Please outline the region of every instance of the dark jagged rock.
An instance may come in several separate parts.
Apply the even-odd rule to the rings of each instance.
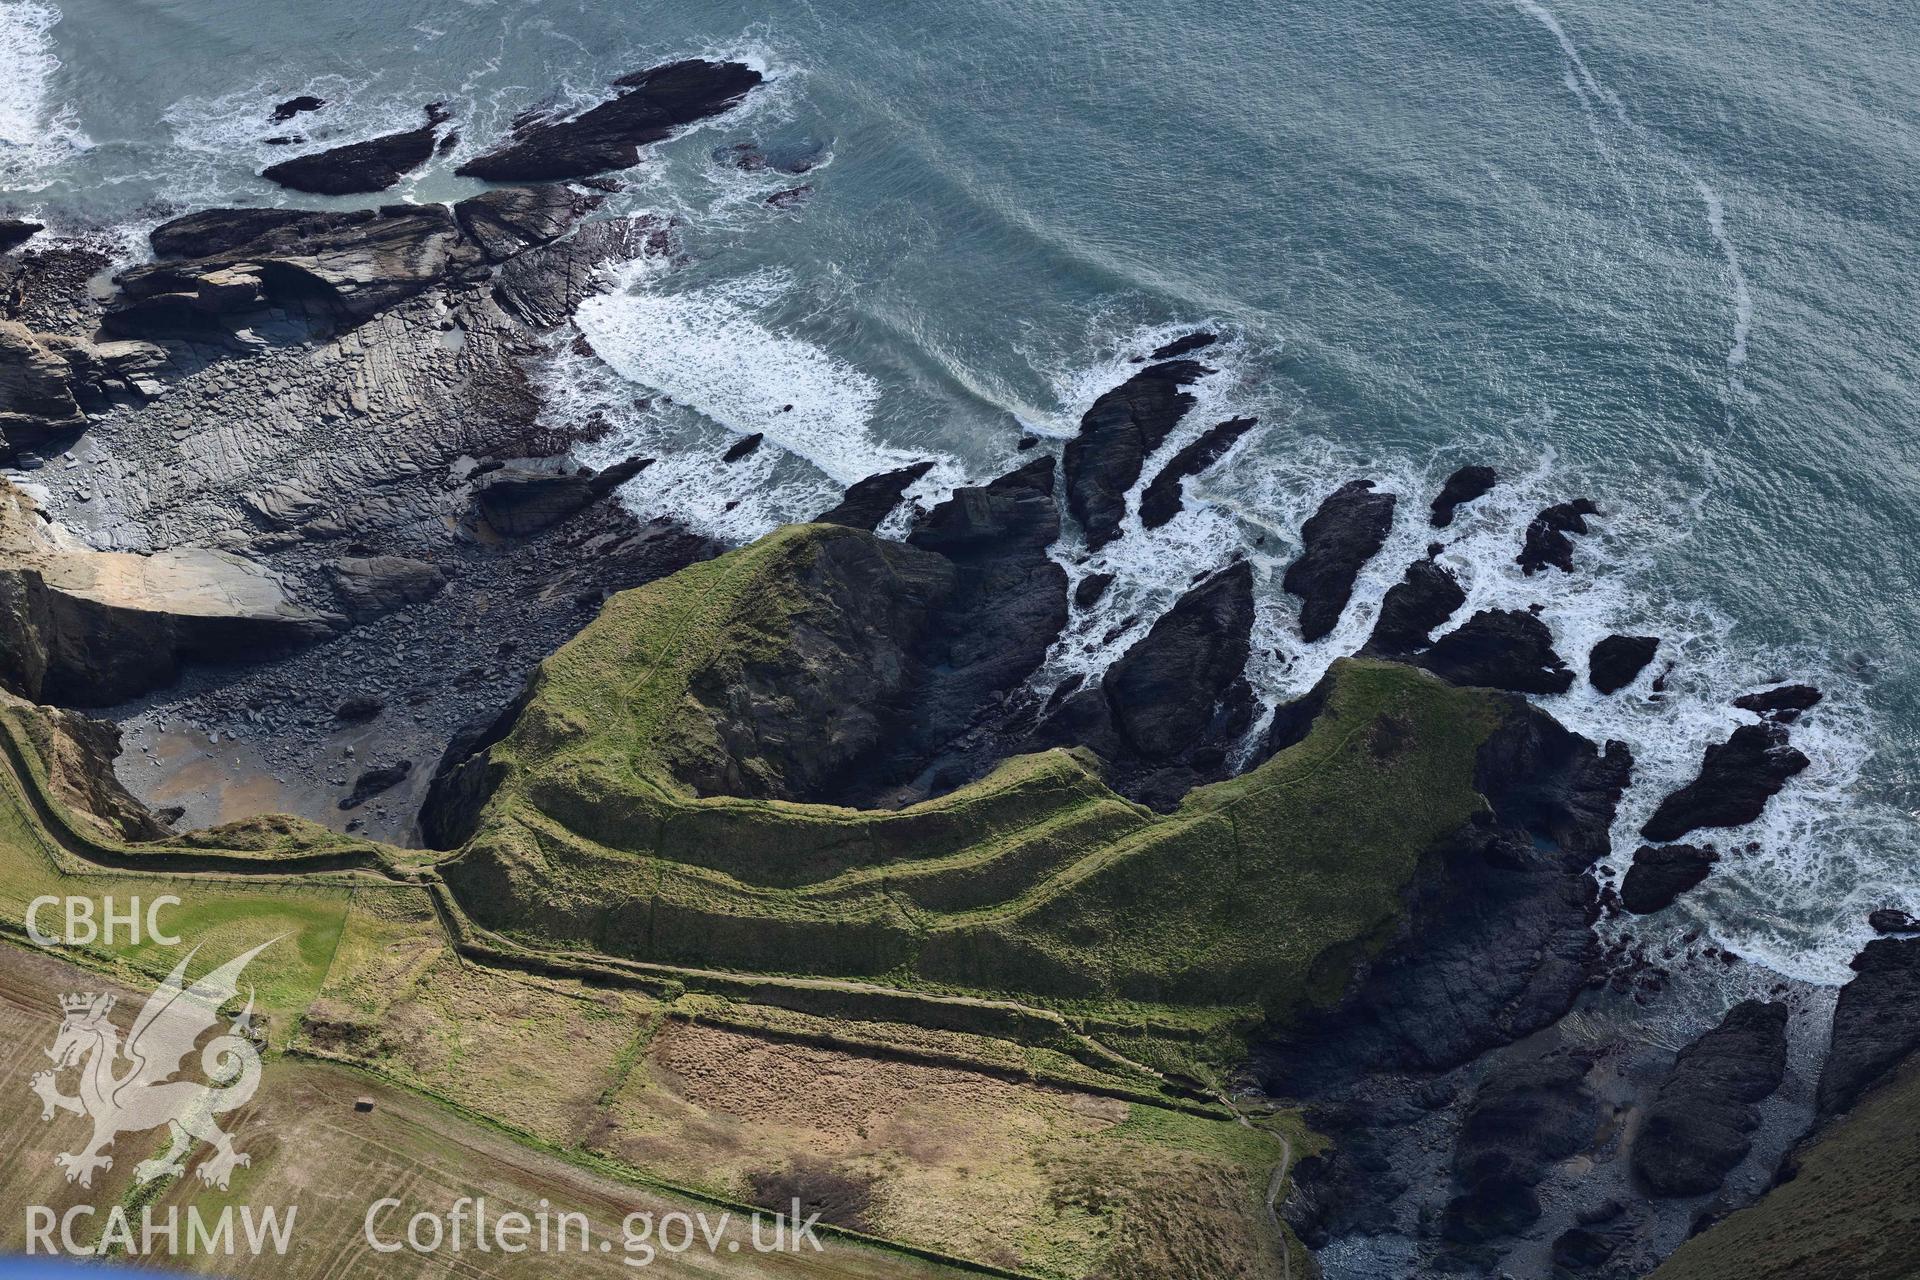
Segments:
[[[1218,341],[1217,335],[1201,331],[1171,341],[1158,348],[1146,357],[1147,361],[1152,362],[1176,359],[1210,347]]]
[[[1920,920],[1905,911],[1892,908],[1880,908],[1871,912],[1868,917],[1868,924],[1875,932],[1883,934],[1914,933],[1920,932]]]
[[[1573,545],[1570,534],[1587,534],[1590,527],[1586,518],[1600,515],[1600,508],[1591,499],[1582,498],[1543,509],[1527,528],[1523,548],[1515,560],[1529,576],[1549,566],[1567,572],[1572,572]]]
[[[728,447],[722,456],[722,463],[734,463],[754,453],[762,443],[764,438],[763,433],[755,432],[741,437]]]
[[[806,203],[814,195],[815,189],[811,184],[803,184],[798,186],[781,190],[768,195],[764,202],[767,206],[783,210],[797,208]]]
[[[1180,755],[1197,742],[1216,740],[1219,722],[1243,681],[1253,617],[1251,565],[1241,560],[1189,591],[1107,673],[1101,684],[1122,737],[1135,752],[1151,761],[1165,761]]]
[[[274,230],[302,223],[315,216],[311,210],[271,208],[216,208],[191,213],[160,224],[149,233],[149,241],[156,254],[163,258],[200,258],[226,253],[257,240]]]
[[[847,489],[840,503],[814,518],[816,522],[838,524],[869,530],[875,529],[899,504],[906,490],[932,468],[933,462],[927,461],[864,478]]]
[[[651,215],[590,221],[571,236],[515,255],[500,267],[494,293],[504,309],[534,328],[547,329],[565,322],[585,299],[605,290],[602,268],[650,256],[663,258],[672,252],[673,221]]]
[[[605,197],[579,193],[564,185],[538,185],[494,189],[456,203],[452,210],[459,227],[492,261],[501,262],[529,248],[550,243],[567,233],[576,223],[603,203]]]
[[[344,612],[357,621],[365,621],[432,598],[446,586],[446,577],[438,568],[424,561],[400,556],[380,555],[369,557],[350,557],[328,562],[326,571]]]
[[[1524,693],[1543,694],[1565,693],[1572,685],[1574,676],[1553,649],[1551,633],[1537,617],[1522,611],[1490,610],[1477,613],[1464,624],[1441,638],[1413,662],[1458,685],[1491,687]]]
[[[462,234],[450,210],[442,206],[397,206],[374,210],[311,213],[289,220],[282,211],[229,210],[168,224],[154,233],[157,242],[195,254],[131,267],[117,278],[122,293],[109,306],[102,323],[111,332],[136,336],[227,331],[283,313],[315,314],[334,324],[351,327],[396,304],[482,266],[482,254]]]
[[[1332,493],[1305,523],[1302,532],[1303,551],[1284,573],[1283,588],[1302,600],[1300,616],[1302,636],[1311,642],[1330,634],[1348,604],[1359,571],[1380,550],[1391,527],[1396,495],[1375,491],[1371,480],[1354,480]]]
[[[338,808],[344,812],[359,807],[374,797],[392,789],[410,776],[412,769],[411,761],[403,759],[393,763],[364,770],[356,779],[348,795],[339,801]]]
[[[711,156],[717,161],[730,164],[744,172],[763,172],[769,170],[790,175],[797,175],[809,172],[819,165],[827,155],[828,143],[809,138],[766,146],[756,141],[743,141],[713,149]]]
[[[1789,724],[1797,721],[1802,714],[1822,701],[1823,693],[1816,688],[1803,684],[1789,684],[1760,692],[1741,696],[1732,702],[1735,707],[1753,712],[1780,724]]]
[[[316,111],[328,105],[326,100],[316,96],[303,94],[292,97],[275,105],[269,118],[272,123],[285,123],[300,114]]]
[[[1433,561],[1424,559],[1410,563],[1402,580],[1385,593],[1376,625],[1366,647],[1367,651],[1390,657],[1405,657],[1431,645],[1431,631],[1451,617],[1467,598],[1454,575]]]
[[[14,218],[0,218],[0,252],[7,252],[25,243],[36,234],[44,229],[44,225],[33,221]]]
[[[417,820],[423,841],[430,848],[444,850],[456,848],[472,836],[478,824],[482,809],[505,771],[491,762],[488,752],[508,735],[531,699],[532,681],[495,716],[466,723],[453,734],[429,781]]]
[[[741,63],[690,59],[662,65],[620,78],[612,83],[624,93],[568,119],[521,118],[506,142],[458,167],[457,174],[501,182],[556,181],[584,177],[635,165],[642,146],[665,139],[679,127],[723,113],[738,104],[763,79],[759,72]]]
[[[1447,527],[1452,524],[1458,507],[1482,497],[1493,488],[1497,481],[1497,473],[1494,468],[1482,465],[1467,465],[1452,473],[1444,483],[1441,491],[1432,502],[1430,522],[1435,527]]]
[[[1633,914],[1650,914],[1666,908],[1681,894],[1703,882],[1720,856],[1712,847],[1676,844],[1661,846],[1640,846],[1634,853],[1632,863],[1620,886],[1621,905]]]
[[[1576,1054],[1558,1054],[1515,1065],[1488,1078],[1469,1105],[1455,1148],[1455,1177],[1462,1191],[1447,1206],[1441,1234],[1451,1243],[1470,1244],[1519,1233],[1538,1219],[1542,1208],[1535,1189],[1550,1165],[1583,1151],[1593,1140],[1602,1118],[1599,1102],[1584,1085],[1592,1060]]]
[[[1105,594],[1115,580],[1115,575],[1111,573],[1096,573],[1085,576],[1075,588],[1074,597],[1075,606],[1083,610],[1092,608]]]
[[[315,194],[332,195],[364,194],[388,189],[432,156],[440,112],[428,107],[428,125],[285,160],[265,168],[260,175],[286,188]]]
[[[589,469],[561,470],[531,462],[512,463],[486,473],[473,483],[473,510],[488,527],[502,537],[523,537],[559,523],[632,478],[651,463],[651,459],[632,459],[598,472]]]
[[[1852,962],[1855,975],[1842,989],[1835,1008],[1829,1053],[1816,1091],[1816,1111],[1823,1119],[1850,1109],[1871,1086],[1920,1048],[1920,938],[1871,940]]]
[[[1183,505],[1183,483],[1186,478],[1200,473],[1217,463],[1258,420],[1253,417],[1236,417],[1211,427],[1192,443],[1179,450],[1143,493],[1140,514],[1143,527],[1151,529],[1163,526],[1179,513]]]
[[[1586,868],[1607,847],[1612,820],[1632,764],[1622,745],[1609,742],[1605,753],[1535,708],[1515,698],[1507,703],[1502,723],[1479,748],[1474,783],[1491,807],[1425,855],[1407,895],[1403,920],[1376,958],[1342,957],[1339,962],[1363,966],[1339,1004],[1289,1027],[1258,1053],[1258,1069],[1269,1090],[1295,1097],[1325,1097],[1373,1071],[1430,1073],[1449,1070],[1499,1045],[1511,1043],[1550,1025],[1573,1007],[1596,957],[1594,883]]]
[[[1660,643],[1657,637],[1610,635],[1594,645],[1589,657],[1589,683],[1602,694],[1611,694],[1632,683],[1652,659]]]
[[[1779,1087],[1786,1068],[1788,1009],[1785,1004],[1748,1000],[1734,1006],[1720,1023],[1683,1049],[1657,1092],[1632,1147],[1632,1171],[1654,1196],[1665,1197],[1704,1195],[1718,1189],[1727,1174],[1747,1156],[1759,1119],[1756,1106]]]
[[[1097,399],[1081,420],[1079,432],[1064,448],[1063,459],[1069,511],[1082,526],[1090,548],[1098,549],[1120,536],[1120,525],[1126,513],[1126,496],[1141,475],[1146,458],[1156,451],[1196,401],[1186,388],[1209,371],[1195,360],[1177,360],[1150,365]]]
[[[354,724],[367,722],[376,718],[385,708],[387,704],[383,699],[362,695],[347,699],[339,704],[334,711],[334,718],[341,723]]]
[[[1768,800],[1778,793],[1789,779],[1809,767],[1808,757],[1789,745],[1787,731],[1772,724],[1739,726],[1726,742],[1707,747],[1697,779],[1666,797],[1640,831],[1645,838],[1655,841],[1672,841],[1702,827],[1738,827],[1753,821],[1761,815]]]

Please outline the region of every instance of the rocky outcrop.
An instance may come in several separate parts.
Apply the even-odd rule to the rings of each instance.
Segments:
[[[1706,747],[1700,773],[1694,781],[1667,796],[1641,830],[1642,836],[1651,841],[1672,841],[1700,828],[1744,826],[1761,816],[1767,802],[1783,788],[1788,780],[1808,767],[1809,759],[1790,745],[1786,730],[1771,724],[1739,726],[1725,742]]]
[[[1496,688],[1522,693],[1543,694],[1565,693],[1575,678],[1553,648],[1551,633],[1537,617],[1522,611],[1482,610],[1412,661],[1455,684]]]
[[[512,538],[525,537],[560,523],[625,483],[651,463],[651,459],[632,459],[600,471],[529,460],[512,462],[484,473],[472,485],[473,511],[478,520],[498,536]]]
[[[1491,490],[1497,481],[1497,473],[1494,468],[1482,465],[1469,465],[1460,468],[1450,475],[1431,505],[1430,523],[1435,527],[1448,527],[1453,523],[1458,507],[1476,500]]]
[[[1140,509],[1142,527],[1150,529],[1162,527],[1181,511],[1183,504],[1183,485],[1186,478],[1199,474],[1216,464],[1258,420],[1253,417],[1236,417],[1210,427],[1197,439],[1177,452],[1142,494]]]
[[[326,570],[343,612],[354,621],[365,621],[432,598],[446,586],[446,578],[442,571],[426,561],[391,555],[349,557],[328,562]]]
[[[0,707],[10,714],[14,727],[25,733],[43,766],[48,789],[79,822],[97,824],[97,833],[113,840],[143,841],[157,839],[168,833],[165,824],[123,788],[114,773],[113,762],[121,751],[121,732],[113,723],[46,706],[39,706],[0,689]]]
[[[21,492],[0,479],[0,661],[0,681],[31,700],[81,706],[106,706],[171,682],[181,662],[191,659],[242,661],[284,652],[332,634],[327,619],[292,604],[280,577],[230,552],[181,549],[148,555],[93,551],[59,537]]]
[[[652,215],[591,221],[569,237],[520,253],[501,266],[495,284],[495,298],[512,315],[536,329],[549,329],[566,321],[585,299],[606,289],[604,268],[646,257],[666,257],[672,252],[673,221]]]
[[[1868,914],[1868,924],[1875,932],[1884,934],[1920,933],[1920,920],[1906,911],[1894,908],[1878,908]]]
[[[449,116],[435,103],[426,108],[428,123],[421,127],[300,156],[268,166],[260,175],[277,184],[297,191],[327,195],[362,194],[386,190],[429,159],[433,153],[438,126]]]
[[[764,440],[764,433],[754,432],[741,437],[732,443],[722,454],[722,462],[730,464],[741,460],[753,454],[760,447]]]
[[[1380,550],[1391,527],[1396,495],[1375,491],[1371,480],[1354,480],[1332,493],[1303,525],[1301,554],[1288,568],[1283,579],[1283,589],[1301,599],[1300,621],[1303,638],[1315,642],[1330,633],[1344,612],[1360,569]]]
[[[1590,530],[1587,518],[1599,515],[1601,510],[1591,499],[1580,498],[1543,509],[1531,522],[1526,532],[1522,549],[1515,560],[1529,576],[1550,566],[1571,573],[1573,551],[1572,534],[1587,534]]]
[[[1869,942],[1851,964],[1855,974],[1842,989],[1835,1008],[1828,1057],[1821,1074],[1816,1094],[1816,1113],[1823,1119],[1850,1109],[1868,1089],[1920,1047],[1920,939],[1882,938]]]
[[[1432,631],[1451,617],[1467,598],[1454,575],[1430,559],[1411,562],[1402,579],[1384,594],[1377,623],[1364,651],[1388,657],[1406,657],[1430,646]]]
[[[1251,566],[1241,560],[1187,592],[1106,674],[1101,684],[1122,738],[1134,752],[1150,761],[1167,761],[1187,752],[1196,742],[1220,742],[1223,723],[1244,717],[1248,697],[1243,678],[1253,617]]]
[[[1676,844],[1661,846],[1642,845],[1634,853],[1631,865],[1620,886],[1620,905],[1633,914],[1650,914],[1668,907],[1683,893],[1704,881],[1720,855],[1710,846]]]
[[[500,263],[530,248],[550,243],[566,234],[574,225],[604,202],[604,196],[578,192],[566,185],[543,185],[497,188],[455,203],[452,214],[463,233],[478,246],[489,260]]]
[[[1213,346],[1219,340],[1217,335],[1203,331],[1198,331],[1170,341],[1162,345],[1145,357],[1146,363],[1176,359]]]
[[[502,182],[555,181],[579,178],[632,166],[638,162],[641,146],[666,139],[682,126],[723,113],[738,104],[763,79],[759,72],[741,63],[688,59],[634,73],[612,82],[619,96],[573,116],[557,120],[547,116],[522,117],[507,141],[459,166],[457,174]]]
[[[814,518],[816,522],[838,524],[872,531],[898,507],[906,490],[932,469],[933,463],[929,461],[866,477],[848,487],[839,503]]]
[[[60,432],[83,428],[87,421],[75,393],[82,377],[84,342],[31,333],[24,325],[0,319],[0,432],[14,448]]]
[[[1822,691],[1806,684],[1788,684],[1771,689],[1739,697],[1733,700],[1734,707],[1753,712],[1778,724],[1791,724],[1823,700]]]
[[[1589,655],[1589,683],[1602,694],[1612,694],[1632,683],[1652,659],[1660,643],[1657,637],[1615,635],[1607,637],[1596,643]]]
[[[157,252],[164,245],[187,254],[129,268],[117,278],[121,291],[102,321],[112,333],[137,336],[231,332],[282,313],[305,314],[334,325],[351,326],[433,287],[481,269],[484,255],[464,235],[446,207],[395,205],[376,210],[313,213],[287,220],[284,211],[212,211],[163,225],[153,233]]]
[[[1559,1053],[1495,1075],[1479,1088],[1468,1108],[1455,1147],[1455,1178],[1461,1192],[1446,1206],[1442,1237],[1455,1244],[1472,1244],[1520,1232],[1540,1218],[1541,1204],[1536,1189],[1550,1165],[1583,1151],[1593,1141],[1602,1119],[1599,1101],[1584,1085],[1593,1061],[1577,1054]]]
[[[301,114],[319,110],[327,105],[327,100],[313,95],[301,94],[282,101],[274,106],[269,117],[271,123],[286,123]]]
[[[1778,1089],[1786,1069],[1788,1009],[1785,1004],[1748,1000],[1734,1006],[1720,1023],[1683,1049],[1660,1087],[1631,1146],[1633,1175],[1655,1196],[1670,1197],[1705,1195],[1718,1189],[1728,1173],[1746,1157],[1759,1122],[1757,1105]]]
[[[25,243],[44,228],[43,224],[27,220],[14,218],[0,218],[0,253],[7,252]]]
[[[1063,456],[1068,509],[1084,530],[1089,548],[1097,549],[1119,537],[1128,494],[1140,478],[1146,459],[1155,452],[1196,401],[1187,388],[1210,370],[1194,360],[1172,360],[1148,366],[1097,399],[1082,418],[1078,434],[1066,444]]]

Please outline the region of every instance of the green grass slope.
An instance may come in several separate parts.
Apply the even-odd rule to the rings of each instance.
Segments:
[[[1496,700],[1399,665],[1347,660],[1335,669],[1325,710],[1304,740],[1241,777],[1195,791],[1176,812],[1160,816],[1111,792],[1084,755],[1058,750],[1008,761],[988,777],[949,795],[895,812],[696,795],[675,780],[673,763],[716,748],[697,690],[753,663],[775,661],[810,602],[795,583],[824,540],[871,535],[824,526],[792,526],[746,548],[611,599],[599,619],[540,667],[527,711],[493,755],[503,777],[473,840],[442,870],[464,906],[481,925],[533,945],[578,947],[644,961],[1097,1001],[1288,1007],[1337,995],[1356,952],[1390,925],[1419,855],[1485,803],[1472,788],[1476,749],[1501,716]]]

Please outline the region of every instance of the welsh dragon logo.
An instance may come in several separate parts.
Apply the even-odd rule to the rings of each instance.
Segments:
[[[198,947],[181,960],[141,1009],[124,1041],[108,1016],[115,1002],[112,994],[84,993],[61,996],[63,1023],[48,1054],[56,1068],[34,1074],[29,1085],[43,1102],[43,1121],[62,1110],[93,1119],[92,1139],[77,1152],[56,1154],[54,1161],[69,1181],[90,1188],[95,1170],[112,1168],[112,1157],[104,1154],[117,1135],[170,1127],[170,1143],[166,1153],[135,1166],[138,1183],[184,1172],[184,1158],[197,1140],[211,1144],[214,1152],[197,1169],[203,1183],[226,1190],[233,1170],[250,1163],[213,1119],[245,1104],[256,1092],[262,1068],[258,1051],[250,1038],[253,993],[227,1032],[208,1041],[199,1058],[209,1083],[172,1079],[203,1034],[219,1023],[221,1006],[237,994],[239,977],[248,963],[277,938],[238,956],[188,986],[184,974]],[[57,1075],[78,1067],[77,1095],[60,1093]]]

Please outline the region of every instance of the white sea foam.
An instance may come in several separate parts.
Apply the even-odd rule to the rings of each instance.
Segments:
[[[1043,695],[1068,674],[1094,678],[1138,639],[1193,579],[1244,555],[1256,570],[1256,618],[1249,678],[1267,706],[1304,694],[1335,658],[1358,650],[1371,632],[1385,592],[1432,542],[1469,597],[1441,634],[1483,609],[1538,609],[1577,679],[1569,693],[1536,701],[1593,741],[1625,741],[1636,758],[1635,780],[1620,809],[1608,865],[1622,875],[1640,841],[1636,831],[1664,796],[1696,775],[1703,749],[1754,717],[1731,707],[1732,698],[1784,679],[1806,680],[1826,690],[1828,700],[1792,729],[1793,742],[1813,761],[1748,828],[1695,834],[1718,845],[1725,856],[1708,881],[1659,918],[1623,920],[1612,928],[1673,942],[1694,929],[1771,973],[1822,985],[1844,981],[1873,905],[1920,906],[1902,865],[1920,854],[1914,819],[1874,800],[1864,782],[1874,732],[1859,684],[1815,655],[1760,647],[1712,608],[1655,590],[1663,560],[1689,535],[1700,498],[1641,479],[1594,489],[1552,457],[1524,457],[1510,441],[1465,441],[1442,459],[1357,451],[1310,428],[1235,372],[1249,344],[1243,337],[1211,348],[1202,357],[1219,370],[1195,387],[1199,402],[1134,486],[1123,537],[1090,555],[1071,535],[1055,551],[1075,584],[1091,573],[1114,573],[1116,582],[1092,609],[1077,609],[1034,685]],[[1306,519],[1333,488],[1360,477],[1400,498],[1386,546],[1361,572],[1349,607],[1329,637],[1310,645],[1299,637],[1296,603],[1279,588]],[[1135,514],[1141,492],[1170,454],[1223,417],[1251,412],[1263,419],[1225,459],[1185,484],[1185,509],[1161,530],[1143,530]],[[1543,507],[1591,491],[1607,512],[1577,544],[1574,573],[1524,574],[1515,560],[1528,523]],[[1129,359],[1193,326],[1165,326],[1139,332],[1081,371],[1060,378],[1062,411],[1053,421],[1077,419],[1096,395],[1138,368]],[[1598,640],[1615,633],[1658,635],[1662,644],[1655,661],[1629,689],[1603,697],[1585,680],[1587,656]],[[1441,531],[1429,526],[1427,504],[1450,469],[1467,459],[1493,461],[1502,471],[1501,483]],[[1712,980],[1751,985],[1763,979],[1713,964]],[[1664,694],[1652,694],[1651,683],[1674,663]]]
[[[55,6],[31,0],[0,0],[0,190],[23,193],[45,189],[48,171],[66,157],[93,144],[81,130],[72,109],[50,102],[55,77],[62,64],[54,51],[53,30],[63,16]]]
[[[614,289],[583,304],[575,320],[601,361],[628,385],[648,388],[671,402],[615,414],[616,433],[594,447],[603,454],[647,452],[661,458],[626,494],[638,511],[674,514],[719,537],[753,537],[784,521],[805,518],[832,504],[842,487],[872,474],[930,459],[936,466],[910,493],[930,497],[964,481],[963,472],[951,457],[891,449],[877,441],[872,421],[882,394],[874,378],[765,316],[791,288],[786,274],[772,270],[701,287],[674,288],[649,264],[634,264],[618,272]],[[766,437],[760,449],[734,465],[718,461],[729,444],[754,432]],[[595,396],[590,369],[571,369],[572,394]],[[783,458],[799,459],[806,467],[782,466]],[[603,406],[617,391],[594,401]]]

